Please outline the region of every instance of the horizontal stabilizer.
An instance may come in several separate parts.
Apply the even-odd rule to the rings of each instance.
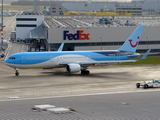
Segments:
[[[139,61],[146,59],[151,50],[150,48],[141,58]]]

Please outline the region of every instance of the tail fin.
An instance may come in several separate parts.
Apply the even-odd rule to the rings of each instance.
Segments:
[[[132,33],[122,46],[118,49],[121,51],[133,52],[137,52],[136,51],[140,38],[141,35],[144,27],[143,25],[139,25]]]
[[[58,50],[56,51],[61,52],[63,50],[64,44],[65,43],[61,43],[61,44]]]

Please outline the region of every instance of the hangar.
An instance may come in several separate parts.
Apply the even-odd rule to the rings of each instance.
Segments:
[[[36,51],[53,51],[57,49],[61,43],[65,43],[64,50],[101,50],[99,49],[109,50],[118,49],[129,36],[133,31],[137,25],[145,25],[145,26],[138,49],[138,52],[144,53],[148,49],[152,49],[151,53],[156,53],[160,52],[159,46],[160,42],[160,33],[159,35],[160,27],[160,17],[126,16],[105,16],[107,18],[112,20],[112,24],[100,24],[98,19],[104,18],[104,16],[58,16],[47,17],[40,14],[23,13],[16,16],[16,38],[24,41],[27,43],[29,39],[30,48],[35,48]],[[125,25],[127,21],[132,21],[131,24]]]

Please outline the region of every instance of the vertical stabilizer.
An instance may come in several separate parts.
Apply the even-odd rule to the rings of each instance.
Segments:
[[[125,42],[118,50],[123,51],[132,52],[136,52],[137,47],[140,40],[140,37],[142,33],[144,26],[143,25],[139,25],[132,33],[129,37]]]
[[[65,43],[62,43],[57,51],[60,52],[63,50],[64,44]]]

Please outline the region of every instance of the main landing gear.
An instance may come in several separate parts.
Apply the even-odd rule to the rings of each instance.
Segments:
[[[81,74],[90,74],[90,71],[85,69],[83,69],[82,71],[81,69]]]
[[[15,76],[19,76],[19,73],[17,69],[15,71]]]

